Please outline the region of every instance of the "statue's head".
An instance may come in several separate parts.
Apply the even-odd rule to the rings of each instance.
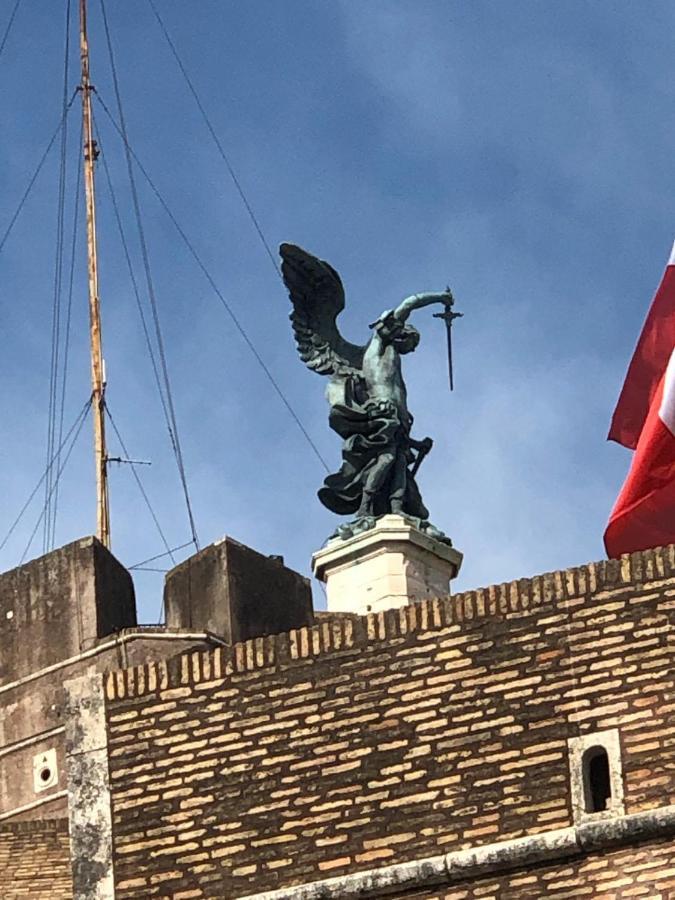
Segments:
[[[397,351],[402,354],[406,354],[414,351],[418,346],[420,339],[420,334],[417,329],[410,325],[405,325],[399,334],[394,337],[393,343]]]
[[[393,311],[387,310],[370,326],[376,331],[384,342],[392,344],[399,353],[404,354],[414,351],[420,342],[420,335],[417,329],[410,325],[406,324],[393,315]]]

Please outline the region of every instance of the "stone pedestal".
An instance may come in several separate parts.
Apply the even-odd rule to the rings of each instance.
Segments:
[[[349,612],[362,614],[407,605],[412,601],[448,595],[450,579],[457,575],[462,561],[462,554],[448,544],[431,537],[399,515],[387,515],[378,520],[375,527],[347,540],[333,539],[312,557],[313,574],[326,584],[328,612]]]

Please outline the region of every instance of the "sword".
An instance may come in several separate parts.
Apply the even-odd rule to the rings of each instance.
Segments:
[[[449,299],[445,303],[445,307],[444,312],[433,314],[434,317],[444,320],[446,324],[448,355],[449,379],[450,391],[454,390],[453,373],[452,346],[452,325],[455,318],[463,317],[462,313],[451,311],[455,301],[449,286],[446,290]]]

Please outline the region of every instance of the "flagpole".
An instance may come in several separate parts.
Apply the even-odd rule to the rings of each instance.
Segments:
[[[93,423],[94,429],[94,448],[96,479],[97,536],[106,548],[110,547],[110,526],[106,438],[105,433],[105,379],[102,349],[100,308],[98,278],[95,184],[95,163],[98,153],[93,134],[91,99],[92,88],[89,71],[89,50],[87,30],[87,0],[80,0],[80,22],[81,90],[82,100],[84,148],[84,182],[86,207],[89,304]]]

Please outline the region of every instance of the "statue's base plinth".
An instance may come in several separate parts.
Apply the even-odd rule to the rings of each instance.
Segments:
[[[328,612],[349,612],[363,614],[406,605],[413,601],[449,595],[449,581],[457,575],[462,561],[462,554],[446,542],[434,538],[417,528],[401,515],[385,515],[377,520],[375,526],[346,540],[338,538],[330,540],[326,546],[313,555],[312,566],[314,575],[326,584]]]

